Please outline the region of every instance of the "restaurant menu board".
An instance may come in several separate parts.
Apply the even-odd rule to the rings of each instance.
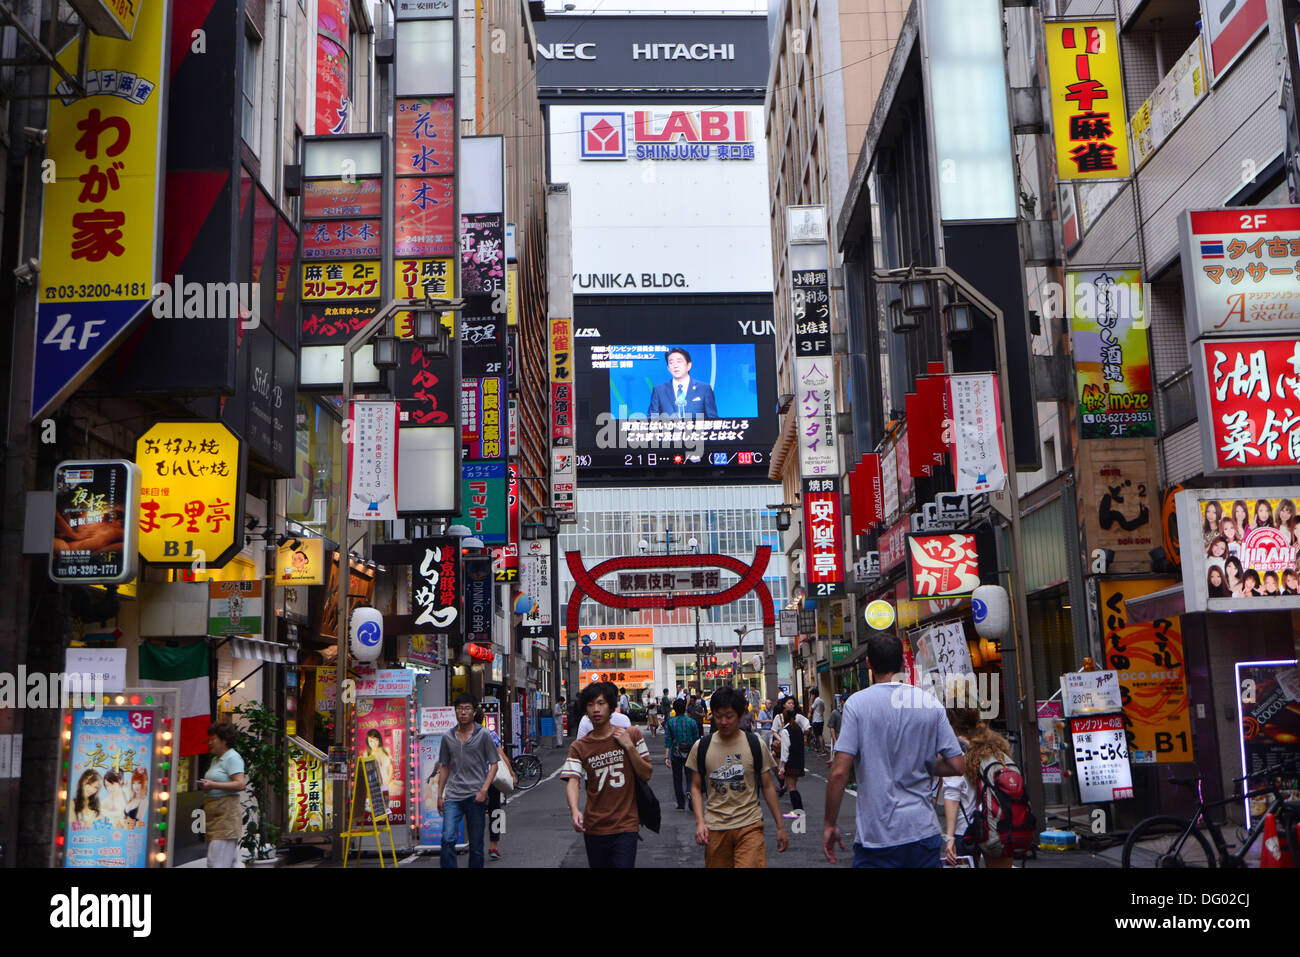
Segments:
[[[1077,781],[1081,803],[1101,803],[1134,797],[1123,716],[1118,714],[1093,717],[1073,718],[1069,721]]]
[[[1300,758],[1300,671],[1296,660],[1260,662],[1238,662],[1236,668],[1241,734],[1243,773],[1250,774]],[[1248,822],[1266,811],[1272,794],[1267,793],[1247,801]],[[1300,799],[1300,776],[1293,774],[1281,782],[1289,801]],[[1263,782],[1255,781],[1253,785],[1258,788]]]
[[[1118,712],[1122,710],[1122,696],[1118,671],[1094,671],[1063,674],[1061,679],[1062,697],[1065,716]]]

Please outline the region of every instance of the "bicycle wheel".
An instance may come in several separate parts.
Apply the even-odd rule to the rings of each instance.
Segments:
[[[1203,869],[1216,867],[1216,856],[1211,843],[1199,828],[1193,828],[1175,848],[1187,827],[1186,820],[1170,816],[1158,816],[1143,820],[1130,833],[1122,852],[1122,867],[1127,868]]]
[[[524,754],[515,757],[512,762],[518,781],[517,787],[520,791],[525,791],[537,785],[542,780],[542,766],[540,758],[532,754]]]

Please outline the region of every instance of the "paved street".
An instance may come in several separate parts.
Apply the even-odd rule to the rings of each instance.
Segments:
[[[512,796],[506,808],[506,832],[498,844],[503,856],[500,861],[487,863],[488,868],[585,868],[587,864],[582,836],[572,830],[564,796],[564,785],[558,774],[564,750],[547,748],[542,753],[545,779],[538,787]],[[671,772],[664,762],[663,735],[646,737],[655,764],[651,783],[663,810],[663,825],[658,835],[643,829],[637,857],[637,867],[675,868],[703,866],[703,851],[694,841],[694,818],[688,811],[675,811]],[[796,820],[786,819],[791,845],[783,855],[776,851],[771,819],[765,810],[768,867],[783,868],[832,868],[821,849],[827,770],[825,758],[809,752],[809,772],[800,782],[807,818],[802,834],[796,831]],[[1100,854],[1079,851],[1058,853],[1043,852],[1027,866],[1055,868],[1068,867],[1104,868],[1119,867],[1119,848]],[[841,868],[850,862],[857,795],[848,790],[841,808],[840,824],[848,850],[839,858]],[[399,858],[401,868],[438,867],[437,854],[412,854]],[[363,857],[362,867],[378,867],[377,859],[372,852]],[[792,811],[788,797],[781,799],[780,807],[782,814]],[[465,867],[466,857],[462,854],[458,863]]]

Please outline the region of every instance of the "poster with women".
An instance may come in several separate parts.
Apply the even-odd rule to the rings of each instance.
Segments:
[[[1192,489],[1179,492],[1177,498],[1186,611],[1280,610],[1300,609],[1300,519],[1297,515],[1300,488],[1272,487],[1228,489]]]
[[[97,713],[86,710],[72,711],[65,865],[71,868],[146,868],[150,806],[150,773],[154,742],[154,714],[153,710],[113,709]]]
[[[417,762],[420,802],[418,822],[419,830],[419,844],[428,847],[439,847],[442,839],[442,816],[437,807],[437,781],[441,743],[444,734],[451,733],[456,724],[455,709],[450,707],[422,708],[420,716],[420,735],[417,746]],[[460,840],[464,840],[463,825]]]
[[[358,756],[364,755],[376,761],[379,771],[381,784],[388,793],[390,822],[393,826],[406,824],[407,750],[409,746],[407,700],[403,698],[374,698],[358,697],[356,703],[356,746]],[[368,826],[371,822],[368,799],[363,823]]]

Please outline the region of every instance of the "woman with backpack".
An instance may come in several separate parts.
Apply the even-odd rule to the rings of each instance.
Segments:
[[[981,782],[981,773],[1002,764],[1014,766],[1009,742],[980,719],[977,708],[947,708],[949,721],[965,752],[966,772],[961,776],[943,777],[942,784],[945,823],[944,832],[946,862],[955,865],[959,854],[983,856],[986,868],[1012,868],[1015,859],[1004,851],[990,821],[987,797],[984,808],[980,806],[980,793],[987,788]],[[972,829],[972,824],[976,824],[975,831],[986,830],[988,839],[979,844],[967,832]],[[981,828],[976,820],[987,823]]]

